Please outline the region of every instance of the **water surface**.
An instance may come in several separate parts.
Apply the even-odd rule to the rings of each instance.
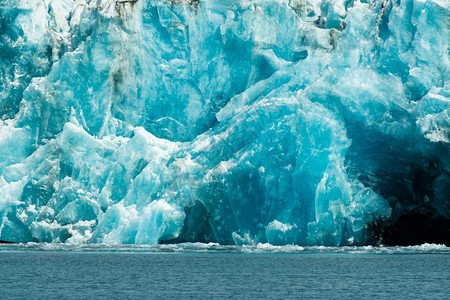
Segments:
[[[330,248],[322,247],[277,247],[266,245],[247,247],[224,247],[213,244],[192,244],[161,246],[108,246],[102,245],[77,247],[51,244],[45,245],[30,244],[26,245],[6,245],[0,247],[0,299],[126,299],[148,298],[169,299],[201,298],[206,299],[236,298],[259,299],[263,298],[278,299],[448,299],[450,294],[450,252],[448,247],[433,245],[397,248],[363,247]]]

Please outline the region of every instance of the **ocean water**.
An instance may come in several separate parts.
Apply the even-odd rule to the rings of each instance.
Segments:
[[[79,247],[48,244],[28,244],[24,245],[4,245],[0,247],[0,299],[216,299],[430,299],[450,299],[450,248],[437,245],[425,245],[413,247],[346,247],[342,248],[322,247],[303,248],[294,246],[278,247],[267,245],[240,247],[233,246],[227,247],[214,244],[193,244],[153,246],[110,246],[100,245]]]

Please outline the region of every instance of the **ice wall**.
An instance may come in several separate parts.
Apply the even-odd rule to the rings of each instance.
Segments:
[[[393,227],[402,216],[415,213],[431,220],[450,220],[450,2],[443,0],[383,0],[363,1],[335,0],[205,0],[201,1],[131,0],[2,0],[0,10],[0,239],[17,242],[118,243],[156,244],[165,242],[212,241],[227,244],[253,244],[257,243],[317,245],[357,245],[383,242],[383,232]]]

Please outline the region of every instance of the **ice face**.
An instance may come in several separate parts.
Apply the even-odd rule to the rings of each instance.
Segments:
[[[5,0],[0,6],[0,239],[18,242],[117,243],[140,244],[195,241],[241,244],[359,245],[378,242],[403,214],[415,213],[436,218],[450,219],[450,60],[450,2],[442,0],[412,1],[222,0],[194,1],[40,0]]]

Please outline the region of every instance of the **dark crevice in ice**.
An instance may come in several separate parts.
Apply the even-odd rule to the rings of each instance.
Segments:
[[[167,240],[161,239],[158,243],[165,244],[177,243],[194,242],[202,242],[204,243],[217,242],[211,227],[209,220],[208,213],[203,204],[198,200],[193,206],[184,208],[186,216],[182,230],[180,234],[177,238]]]
[[[420,245],[426,243],[444,244],[450,247],[450,219],[442,217],[436,217],[431,214],[408,213],[410,214],[401,215],[395,223],[389,225],[382,233],[382,243],[387,246],[399,246]]]
[[[2,240],[0,240],[0,244],[14,244],[14,242]]]

